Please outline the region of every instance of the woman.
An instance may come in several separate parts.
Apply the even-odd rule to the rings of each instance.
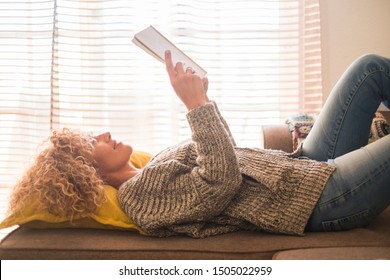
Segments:
[[[83,149],[71,156],[89,169],[91,177],[97,177],[97,181],[78,185],[76,180],[77,170],[57,176],[53,173],[50,188],[55,187],[55,200],[48,194],[42,196],[50,207],[67,199],[73,201],[63,207],[73,207],[70,212],[83,214],[93,210],[89,205],[98,202],[101,185],[100,179],[117,187],[119,201],[130,218],[148,234],[155,236],[164,236],[184,234],[194,237],[204,237],[239,230],[260,230],[278,233],[301,235],[306,231],[344,230],[366,225],[390,204],[390,135],[367,145],[370,126],[374,113],[381,102],[388,103],[390,99],[390,60],[379,56],[369,55],[360,58],[349,68],[334,89],[315,125],[301,148],[293,154],[236,147],[226,124],[221,116],[215,103],[209,101],[206,94],[208,83],[206,79],[202,80],[188,68],[184,70],[181,63],[172,64],[170,52],[166,51],[166,67],[172,85],[177,95],[188,109],[187,117],[192,133],[192,142],[166,149],[151,160],[144,168],[137,170],[128,163],[132,150],[130,146],[114,141],[109,133],[102,134],[92,140],[85,137],[79,137],[88,152],[82,154]],[[60,181],[58,177],[67,178],[59,185],[66,185],[69,181],[72,188],[58,188],[54,182]],[[18,187],[11,205],[17,203]],[[66,148],[64,154],[77,149]]]

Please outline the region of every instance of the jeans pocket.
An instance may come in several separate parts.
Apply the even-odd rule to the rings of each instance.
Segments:
[[[362,211],[355,214],[340,218],[332,220],[322,222],[322,226],[324,231],[339,231],[348,230],[350,229],[362,227],[368,225],[375,217],[375,215],[368,209],[363,211]]]

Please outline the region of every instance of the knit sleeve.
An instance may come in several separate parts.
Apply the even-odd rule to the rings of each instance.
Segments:
[[[193,141],[196,143],[197,153],[197,161],[198,165],[192,170],[192,174],[195,180],[202,182],[202,186],[199,190],[203,196],[211,198],[217,196],[211,200],[214,203],[227,198],[226,195],[232,195],[231,187],[237,187],[241,182],[241,175],[233,144],[231,141],[230,134],[226,129],[214,104],[208,102],[208,104],[197,108],[191,111],[186,115],[191,128]]]
[[[130,218],[148,234],[159,236],[172,235],[172,231],[185,233],[194,236],[199,236],[200,225],[218,215],[223,211],[239,189],[242,180],[234,148],[213,104],[209,103],[188,112],[187,117],[192,133],[194,143],[165,151],[140,172],[137,176],[131,179],[118,190],[118,198],[123,208]]]
[[[236,146],[236,143],[228,125],[226,121],[220,112],[219,108],[218,107],[216,102],[214,101],[210,101],[214,106],[218,116],[221,122],[224,126],[225,129],[229,136],[231,143],[232,141],[233,146]]]

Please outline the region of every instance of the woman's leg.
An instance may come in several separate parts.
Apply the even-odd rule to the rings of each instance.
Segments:
[[[390,134],[362,148],[344,155],[328,162],[336,166],[336,170],[330,178],[311,216],[307,226],[307,231],[328,231],[345,230],[365,226],[387,207],[390,205]]]
[[[369,132],[374,114],[381,102],[389,105],[390,97],[390,60],[379,56],[368,55],[360,58],[351,65],[334,88],[325,105],[323,110],[302,147],[304,156],[321,161],[327,161],[337,167],[327,184],[307,225],[307,231],[325,231],[349,229],[366,225],[390,204],[390,136],[385,137],[367,146]]]
[[[380,102],[384,102],[385,105],[390,104],[390,59],[374,55],[366,55],[356,60],[346,71],[334,88],[327,100],[321,113],[304,143],[302,149],[303,156],[320,161],[327,161],[364,146],[368,143],[368,138],[372,120]]]

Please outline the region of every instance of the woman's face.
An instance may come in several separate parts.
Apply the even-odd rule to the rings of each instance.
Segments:
[[[121,170],[125,166],[129,163],[129,160],[132,153],[132,147],[116,141],[111,138],[111,134],[108,132],[95,136],[96,142],[95,149],[93,155],[93,157],[96,162],[99,169],[101,173],[106,174]]]

